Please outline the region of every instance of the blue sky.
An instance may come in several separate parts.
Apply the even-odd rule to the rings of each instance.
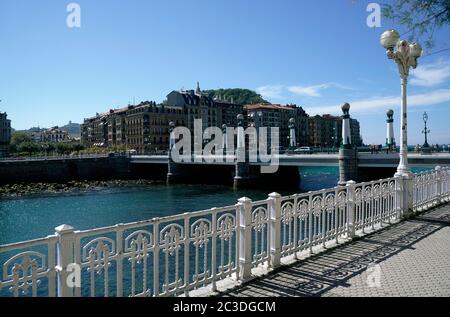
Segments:
[[[6,111],[15,129],[22,129],[38,125],[45,127],[65,124],[70,120],[80,122],[86,117],[136,101],[147,100],[162,101],[172,89],[193,88],[198,80],[203,88],[249,88],[259,92],[272,102],[301,104],[310,114],[339,113],[339,106],[345,102],[352,104],[351,115],[361,121],[363,138],[366,143],[383,143],[385,139],[385,112],[392,107],[395,112],[396,136],[398,140],[400,90],[399,79],[395,64],[386,58],[384,50],[379,44],[379,36],[385,29],[393,27],[406,31],[384,19],[381,28],[369,28],[366,24],[368,1],[346,0],[213,0],[108,0],[79,0],[75,1],[53,0],[28,1],[18,0],[0,0],[0,100],[0,111]],[[410,101],[409,144],[423,143],[421,113],[428,111],[432,143],[450,143],[450,52],[420,58],[419,67],[411,75],[409,89]],[[71,2],[77,2],[81,7],[81,28],[68,28],[66,6]],[[436,32],[437,48],[450,47],[450,27]]]

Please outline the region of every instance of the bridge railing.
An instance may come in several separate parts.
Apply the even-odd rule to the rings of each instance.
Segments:
[[[450,168],[446,167],[436,167],[436,169],[432,171],[419,173],[414,176],[413,183],[413,211],[420,211],[428,209],[443,202],[447,202],[450,201]]]
[[[219,282],[228,279],[237,282],[251,278],[257,268],[276,268],[288,257],[333,243],[340,242],[399,220],[404,213],[402,200],[405,196],[403,180],[398,177],[363,183],[349,182],[344,186],[287,196],[272,193],[265,200],[254,201],[243,196],[235,205],[89,230],[78,231],[67,225],[57,226],[55,234],[44,238],[0,246],[0,296],[128,296],[135,297],[188,295],[190,291],[206,286],[215,292]],[[420,211],[450,200],[450,169],[437,168],[433,171],[414,176],[411,196],[413,211]]]

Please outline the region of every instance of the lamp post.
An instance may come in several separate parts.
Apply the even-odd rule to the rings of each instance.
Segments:
[[[402,94],[401,111],[400,156],[400,162],[398,166],[396,176],[410,176],[411,172],[408,166],[407,149],[408,142],[407,141],[407,82],[410,68],[416,68],[418,64],[417,60],[422,54],[422,49],[419,43],[410,43],[405,40],[400,40],[400,36],[398,32],[394,30],[386,30],[381,36],[380,43],[386,50],[387,58],[394,60],[398,67],[401,80],[401,96]]]
[[[393,126],[394,118],[393,120],[394,113],[395,112],[391,109],[386,112],[387,118],[386,122],[387,124],[387,132],[386,143],[387,151],[393,151],[395,147],[394,131]]]
[[[296,139],[295,123],[295,119],[294,118],[290,118],[288,127],[289,129],[289,146],[290,150],[294,150],[297,144]]]
[[[424,129],[422,132],[425,136],[425,141],[422,148],[422,152],[425,153],[429,153],[430,151],[430,147],[428,143],[428,139],[427,137],[430,132],[431,132],[427,127],[428,116],[427,112],[424,112],[423,117],[424,125]]]

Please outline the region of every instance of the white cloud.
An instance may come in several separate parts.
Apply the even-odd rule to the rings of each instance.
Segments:
[[[432,64],[419,65],[416,69],[411,71],[411,78],[410,82],[412,85],[428,87],[436,86],[446,81],[450,76],[450,61],[445,61],[441,60]]]
[[[282,92],[284,88],[282,85],[265,85],[267,86],[263,86],[256,88],[256,92],[260,94],[265,98],[271,98],[280,99],[284,99],[283,95],[282,97]]]
[[[326,83],[317,85],[307,86],[292,86],[288,87],[288,89],[291,93],[302,96],[313,97],[319,97],[321,96],[320,91],[326,89],[334,87],[335,88],[350,90],[352,88],[336,83],[329,82],[331,83]]]
[[[400,96],[390,96],[388,97],[377,97],[369,99],[350,102],[351,108],[351,113],[360,112],[367,112],[377,110],[386,110],[389,108],[400,106]],[[434,105],[446,102],[450,102],[450,89],[441,89],[432,91],[429,93],[412,95],[408,96],[408,107],[413,107]],[[307,107],[305,110],[311,115],[328,113],[335,114],[340,114],[340,104],[323,106],[313,107]]]

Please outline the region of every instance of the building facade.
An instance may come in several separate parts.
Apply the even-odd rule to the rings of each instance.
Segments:
[[[281,147],[288,148],[290,143],[289,119],[293,118],[295,127],[297,146],[303,146],[308,144],[308,116],[302,107],[298,107],[294,105],[266,104],[254,104],[244,106],[248,117],[249,123],[256,127],[260,126],[269,128],[278,127],[280,136],[279,142]]]
[[[174,122],[175,126],[187,127],[193,134],[195,119],[201,119],[203,131],[209,127],[217,127],[222,129],[224,125],[228,127],[238,127],[237,116],[241,113],[244,117],[244,126],[278,127],[280,135],[279,144],[282,148],[288,148],[290,144],[290,120],[293,119],[296,135],[296,146],[339,147],[342,137],[342,117],[328,115],[309,117],[303,108],[295,105],[267,104],[239,105],[230,100],[223,100],[219,97],[212,98],[208,95],[202,92],[197,82],[197,90],[175,90],[169,93],[165,102],[161,104],[149,101],[119,109],[111,109],[108,113],[97,114],[93,117],[85,119],[81,127],[81,142],[86,147],[97,147],[110,148],[119,146],[142,153],[169,149],[169,122]],[[359,122],[351,118],[352,144],[361,145]]]
[[[40,132],[39,133],[39,142],[52,143],[58,143],[70,141],[70,138],[68,132],[61,129],[57,126],[56,126],[49,129],[46,129]]]
[[[326,114],[321,116],[319,115],[313,116],[308,118],[309,140],[309,145],[314,147],[327,148],[338,148],[342,142],[342,117]],[[363,145],[360,133],[360,125],[357,119],[350,119],[351,140],[352,145],[359,146]]]
[[[4,157],[8,155],[8,150],[11,140],[11,121],[7,118],[7,114],[5,113],[0,112],[0,157]]]
[[[243,105],[235,104],[232,100],[228,101],[220,98],[212,98],[201,91],[198,82],[196,90],[187,90],[173,91],[167,95],[167,105],[174,107],[182,107],[186,123],[186,127],[193,131],[195,119],[201,119],[203,129],[210,127],[217,127],[221,128],[223,124],[235,127],[237,126],[237,114],[244,114],[244,109]]]
[[[85,119],[81,127],[81,140],[83,145],[87,147],[98,147],[109,148],[121,146],[125,147],[130,150],[135,150],[139,153],[143,153],[153,151],[167,150],[169,143],[169,122],[172,121],[178,125],[184,125],[184,120],[183,109],[180,107],[173,107],[154,103],[156,102],[145,101],[135,106],[131,105],[120,109],[111,109],[108,113],[98,114],[94,117]]]

